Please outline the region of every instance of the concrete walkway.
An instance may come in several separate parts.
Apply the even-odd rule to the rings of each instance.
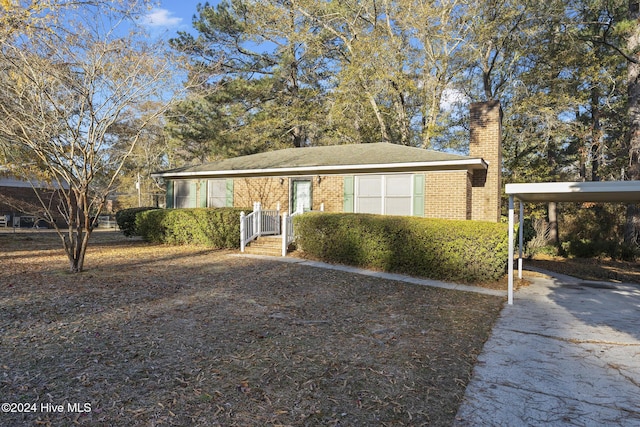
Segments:
[[[454,426],[640,426],[640,286],[613,283],[589,282],[548,272],[554,279],[534,278],[532,285],[516,292],[513,306],[505,306],[480,356],[456,419]]]
[[[471,292],[489,295],[507,297],[507,291],[497,290],[468,285],[451,283],[435,280],[421,278],[399,274],[370,270],[344,265],[327,263],[318,261],[308,260],[292,257],[279,257],[263,255],[241,254],[236,254],[232,256],[237,256],[274,261],[313,267],[340,271],[369,276],[377,278],[406,282],[425,286],[442,288],[460,291]]]

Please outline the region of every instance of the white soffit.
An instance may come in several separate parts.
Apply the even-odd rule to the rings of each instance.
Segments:
[[[602,181],[598,182],[560,182],[538,183],[522,183],[506,184],[505,189],[506,194],[524,202],[629,202],[633,203],[640,202],[640,181]]]
[[[264,177],[271,176],[282,177],[304,175],[354,174],[359,173],[400,173],[430,171],[471,170],[488,168],[488,162],[480,158],[470,159],[401,163],[371,164],[343,165],[329,165],[273,168],[214,170],[192,171],[171,171],[152,173],[152,177],[187,179],[227,177]]]

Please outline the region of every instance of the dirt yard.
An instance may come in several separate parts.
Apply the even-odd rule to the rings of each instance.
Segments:
[[[160,246],[126,239],[115,232],[94,232],[84,274],[66,274],[66,260],[54,235],[42,232],[0,235],[0,394],[3,404],[0,425],[181,426],[391,426],[449,426],[454,418],[475,362],[505,299],[419,286],[334,271],[247,258],[205,248]]]

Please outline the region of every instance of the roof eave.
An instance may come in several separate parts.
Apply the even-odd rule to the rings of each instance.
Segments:
[[[421,162],[394,163],[382,164],[348,165],[307,166],[301,167],[234,170],[202,171],[161,172],[150,175],[156,178],[203,178],[226,177],[262,177],[285,176],[319,175],[373,173],[407,172],[416,171],[442,171],[487,169],[488,164],[484,159],[478,158],[471,159]]]

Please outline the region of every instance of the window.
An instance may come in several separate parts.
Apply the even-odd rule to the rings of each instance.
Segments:
[[[359,213],[367,213],[397,215],[412,215],[413,174],[398,174],[396,175],[368,175],[355,177],[355,191],[356,207],[355,211]]]
[[[388,175],[383,177],[385,194],[384,205],[384,213],[391,215],[412,215],[412,175]]]
[[[367,213],[382,214],[382,176],[360,176],[356,177],[357,189],[357,212],[362,213]]]
[[[174,184],[175,208],[188,208],[195,207],[195,195],[196,189],[195,182],[188,180],[176,180]]]
[[[226,179],[209,179],[208,182],[208,190],[207,188],[208,196],[207,207],[213,207],[217,208],[221,207],[225,207],[227,203],[227,186]]]

